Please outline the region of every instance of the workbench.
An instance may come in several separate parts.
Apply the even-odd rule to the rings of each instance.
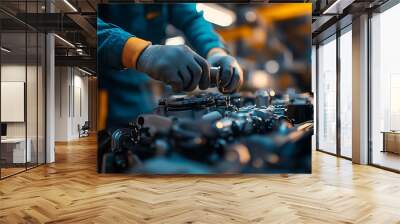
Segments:
[[[24,139],[26,138],[3,138],[5,139],[1,139],[1,159],[3,160],[2,164],[23,164],[27,162],[31,162],[31,148],[32,142],[30,138]]]

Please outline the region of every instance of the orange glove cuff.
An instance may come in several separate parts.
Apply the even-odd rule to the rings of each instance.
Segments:
[[[122,56],[122,63],[125,68],[136,68],[137,61],[140,55],[146,47],[148,47],[151,43],[151,42],[135,37],[130,37],[126,42],[123,49]]]

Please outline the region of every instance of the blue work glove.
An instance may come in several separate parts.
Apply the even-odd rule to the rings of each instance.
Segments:
[[[212,49],[208,55],[207,59],[212,67],[220,67],[220,76],[218,81],[218,85],[219,89],[222,93],[230,93],[234,92],[239,89],[242,84],[243,80],[243,72],[241,68],[236,59],[229,55],[222,49]]]
[[[161,81],[172,86],[174,91],[193,91],[198,85],[200,89],[208,89],[210,82],[210,69],[207,61],[196,53],[186,45],[149,45],[142,53],[139,57],[137,64],[137,70],[146,73],[154,79]]]

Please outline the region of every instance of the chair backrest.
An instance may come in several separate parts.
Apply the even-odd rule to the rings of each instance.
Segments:
[[[85,121],[84,126],[83,124],[82,129],[89,129],[90,127],[90,125],[89,121]]]

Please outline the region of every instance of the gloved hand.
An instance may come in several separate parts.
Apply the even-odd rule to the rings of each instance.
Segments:
[[[220,66],[220,76],[218,82],[219,90],[224,93],[230,93],[234,92],[239,89],[243,81],[243,72],[241,68],[236,59],[229,55],[222,49],[212,49],[208,55],[207,59],[211,66],[216,67]]]
[[[146,73],[154,79],[161,81],[172,86],[174,91],[193,91],[198,85],[201,90],[209,88],[210,78],[210,69],[207,61],[196,53],[186,45],[150,45],[141,54],[137,62],[137,70]]]

